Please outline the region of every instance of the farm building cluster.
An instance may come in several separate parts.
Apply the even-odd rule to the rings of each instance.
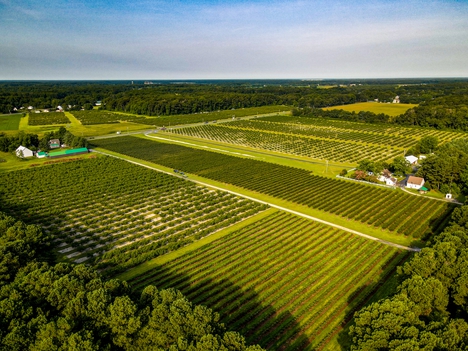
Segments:
[[[55,158],[71,156],[87,153],[90,151],[85,147],[73,149],[65,149],[51,152],[41,151],[37,152],[23,146],[19,146],[15,152],[18,157],[23,158],[27,158],[36,156],[38,158]]]

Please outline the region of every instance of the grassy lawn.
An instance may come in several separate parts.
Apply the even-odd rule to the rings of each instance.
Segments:
[[[209,140],[165,132],[150,134],[155,137],[165,138],[164,142],[185,145],[182,143],[191,143],[190,147],[217,152],[227,151],[225,152],[234,156],[246,157],[287,166],[295,167],[309,170],[315,174],[333,178],[337,175],[344,169],[350,169],[354,167],[354,164],[332,162],[327,165],[325,161],[308,157],[304,157],[288,154],[282,154],[269,151],[264,151],[239,145],[235,145]],[[241,155],[248,155],[254,157],[243,156]],[[145,138],[142,134],[140,137]]]
[[[15,131],[19,129],[20,120],[21,118],[21,114],[14,114],[10,115],[0,115],[0,131],[8,131],[13,130]]]
[[[266,202],[308,215],[338,225],[381,239],[402,245],[409,246],[413,244],[422,244],[413,238],[377,228],[371,225],[365,224],[336,215],[302,205],[263,194],[236,186],[209,179],[185,172],[189,180],[193,180],[217,187],[253,198],[262,201]],[[100,148],[96,148],[96,150],[128,160],[133,161],[174,175],[173,168],[163,166],[146,161],[120,154]]]
[[[341,109],[347,111],[355,111],[353,112],[367,111],[372,112],[378,114],[382,113],[386,114],[390,116],[396,116],[402,114],[408,110],[418,105],[413,104],[399,104],[385,103],[367,102],[363,102],[365,103],[360,103],[344,105],[329,107],[323,109],[326,110]]]

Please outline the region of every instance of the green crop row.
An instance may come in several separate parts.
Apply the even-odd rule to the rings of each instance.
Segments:
[[[131,137],[97,140],[98,146],[120,153],[180,170],[268,195],[372,225],[376,227],[396,231],[401,234],[422,237],[436,231],[438,227],[432,224],[442,222],[451,212],[454,205],[420,197],[416,197],[398,190],[379,188],[347,181],[316,176],[305,170],[244,158],[237,157],[171,144],[166,144],[146,139]],[[391,217],[391,225],[387,220]]]
[[[257,203],[220,191],[212,191],[181,179],[140,167],[121,160],[104,157],[1,174],[2,191],[0,195],[1,210],[14,215],[25,217],[27,222],[41,224],[47,232],[53,235],[59,252],[75,262],[88,262],[112,275],[139,264],[147,260],[176,249],[191,242],[249,217],[266,207]]]
[[[396,249],[283,212],[278,212],[199,249],[160,266],[133,279],[129,282],[139,290],[148,284],[153,284],[161,288],[172,287],[179,289],[194,302],[204,304],[220,313],[222,322],[245,335],[248,343],[259,343],[267,349],[292,348],[311,350],[322,344],[323,340],[340,329],[342,320],[372,294],[374,288],[380,281],[380,276],[387,276],[405,255]]]

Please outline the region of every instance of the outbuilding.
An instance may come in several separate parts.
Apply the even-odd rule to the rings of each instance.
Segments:
[[[52,149],[56,148],[60,148],[61,144],[60,146],[60,140],[58,139],[51,139],[49,142],[49,147]]]
[[[23,146],[19,146],[16,150],[15,152],[18,157],[23,158],[32,157],[34,156],[34,152],[31,150]]]
[[[87,148],[85,147],[82,148],[72,149],[63,150],[52,152],[49,153],[49,158],[55,158],[64,157],[73,156],[81,154],[88,153],[89,152]]]
[[[405,156],[405,159],[412,165],[413,165],[417,164],[418,160],[418,157],[411,155],[407,156]]]
[[[48,156],[46,152],[44,151],[40,151],[36,153],[36,157],[39,158],[44,158]]]

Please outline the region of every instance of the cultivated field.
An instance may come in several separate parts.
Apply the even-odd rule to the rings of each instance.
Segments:
[[[396,116],[405,113],[409,109],[418,105],[414,104],[399,104],[387,103],[367,102],[362,103],[358,103],[345,105],[334,106],[326,108],[323,108],[323,110],[328,110],[339,109],[352,112],[368,111],[373,113],[378,114],[382,113],[391,116]]]
[[[69,119],[65,115],[65,113],[61,112],[49,112],[47,113],[29,113],[29,118],[28,123],[32,126],[54,125],[61,124],[66,124],[70,123]]]
[[[71,113],[84,125],[109,124],[124,122],[128,122],[159,127],[166,127],[183,124],[196,123],[207,121],[212,121],[220,119],[225,119],[235,117],[239,117],[277,113],[281,111],[285,111],[289,112],[290,107],[279,105],[281,106],[267,106],[224,111],[202,113],[183,115],[159,116],[151,116],[153,117],[117,112],[100,110],[80,111],[75,111]]]
[[[173,129],[173,133],[259,149],[345,163],[357,163],[361,160],[366,158],[377,161],[390,161],[397,156],[404,154],[405,150],[416,144],[419,139],[426,135],[436,135],[442,143],[460,137],[461,133],[397,127],[389,128],[381,125],[359,128],[364,124],[313,118],[282,116],[273,116],[256,119],[235,121],[219,124],[199,125]]]
[[[21,114],[14,114],[12,115],[0,115],[0,131],[3,131],[18,130],[21,117]]]
[[[234,185],[242,188],[315,209],[322,212],[336,215],[395,233],[420,238],[438,230],[440,226],[451,211],[453,207],[447,203],[410,195],[399,190],[391,190],[313,175],[309,171],[250,159],[237,157],[170,144],[161,143],[151,140],[133,137],[123,137],[93,141],[97,146],[130,156],[180,170],[213,180]]]
[[[355,311],[374,291],[381,281],[387,278],[406,255],[394,248],[358,237],[348,233],[282,212],[275,212],[269,216],[230,234],[199,249],[144,273],[132,279],[130,283],[140,290],[150,283],[162,288],[179,288],[192,302],[206,305],[220,313],[222,322],[246,336],[248,343],[257,343],[269,350],[320,350],[340,331],[345,321],[349,321]]]
[[[451,131],[443,131],[431,128],[411,127],[405,127],[392,125],[365,123],[319,118],[302,117],[282,116],[273,116],[258,119],[260,120],[272,122],[298,124],[304,126],[312,126],[316,128],[328,129],[332,131],[340,130],[369,133],[378,135],[385,138],[382,143],[387,142],[387,136],[394,137],[398,137],[414,139],[418,140],[425,136],[436,136],[441,143],[447,142],[454,139],[466,137],[466,133]]]
[[[100,157],[63,163],[56,160],[56,164],[0,174],[2,189],[0,196],[0,210],[19,217],[25,218],[27,222],[40,224],[54,236],[58,251],[72,261],[94,263],[98,268],[107,269],[108,274],[116,273],[155,257],[173,250],[225,227],[229,226],[262,210],[266,206],[222,192],[213,191],[178,178],[108,157]]]

